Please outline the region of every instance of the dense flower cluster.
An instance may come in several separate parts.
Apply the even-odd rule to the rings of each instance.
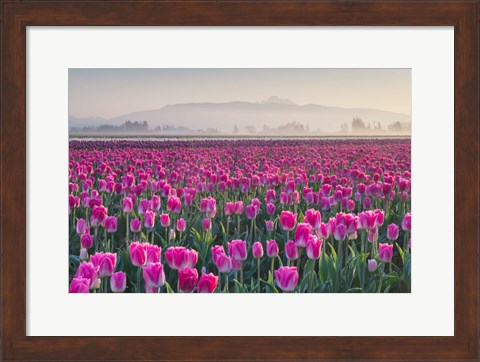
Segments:
[[[411,205],[410,139],[360,139],[355,140],[279,140],[167,141],[129,140],[70,141],[69,169],[70,273],[70,293],[107,292],[278,292],[410,292]]]

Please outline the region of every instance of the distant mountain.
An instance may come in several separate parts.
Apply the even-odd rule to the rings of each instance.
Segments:
[[[177,127],[186,127],[194,130],[211,128],[226,133],[231,133],[236,124],[241,134],[246,127],[253,126],[258,131],[263,129],[265,124],[268,127],[277,127],[292,122],[299,122],[307,125],[312,132],[319,130],[323,132],[331,132],[339,130],[343,123],[350,125],[354,117],[360,117],[367,125],[380,123],[385,130],[389,124],[396,122],[409,123],[411,118],[409,115],[374,109],[358,108],[348,108],[332,107],[314,104],[298,105],[288,99],[282,99],[278,97],[271,97],[264,101],[255,103],[235,101],[226,103],[191,103],[168,105],[159,109],[135,112],[108,119],[98,118],[83,118],[69,117],[69,128],[104,124],[113,125],[119,125],[129,120],[141,122],[147,121],[151,129],[164,125],[173,125]]]
[[[261,102],[263,104],[283,104],[292,105],[296,105],[296,103],[295,103],[289,99],[285,98],[283,99],[276,96],[271,96],[271,97]]]

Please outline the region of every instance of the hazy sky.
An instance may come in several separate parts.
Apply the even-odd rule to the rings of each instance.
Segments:
[[[411,115],[411,69],[405,69],[183,69],[176,69],[69,69],[69,114],[78,117],[88,117],[92,116],[109,118],[137,111],[157,109],[169,104],[205,102],[261,101],[272,96],[290,99],[300,105],[311,103],[349,108],[373,108]]]

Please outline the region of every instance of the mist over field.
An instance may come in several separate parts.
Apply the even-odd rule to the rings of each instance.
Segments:
[[[69,129],[71,135],[148,135],[171,136],[208,136],[212,135],[233,136],[317,136],[340,135],[409,135],[411,127],[410,69],[154,69],[140,70],[118,69],[69,69]]]

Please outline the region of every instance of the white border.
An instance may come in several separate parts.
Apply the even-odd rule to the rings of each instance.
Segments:
[[[102,335],[122,336],[159,335],[257,335],[261,336],[308,335],[314,336],[381,335],[452,336],[454,323],[453,216],[453,133],[454,45],[453,28],[308,27],[302,28],[195,28],[27,27],[27,335],[47,336]],[[400,295],[335,294],[319,295],[69,295],[66,273],[67,238],[66,197],[68,158],[68,68],[85,68],[89,67],[124,68],[192,67],[341,68],[412,68],[413,113],[412,152],[414,233],[412,268],[412,293]]]

